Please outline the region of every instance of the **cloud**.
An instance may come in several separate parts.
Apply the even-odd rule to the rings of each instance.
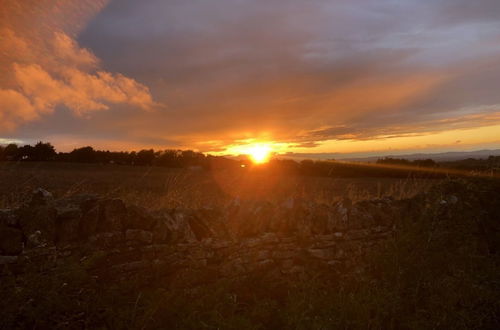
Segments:
[[[87,49],[79,47],[77,43],[67,35],[61,32],[55,32],[52,41],[52,46],[54,53],[54,57],[58,60],[58,64],[63,63],[68,66],[75,68],[89,69],[93,69],[97,67],[99,62],[97,58],[92,52]]]
[[[495,105],[478,107],[478,108],[489,109],[483,113],[471,113],[463,115],[440,118],[426,119],[419,119],[412,123],[400,119],[400,121],[392,120],[389,125],[385,125],[375,122],[368,124],[369,122],[362,123],[354,122],[350,124],[328,127],[306,132],[296,139],[303,140],[301,147],[311,141],[318,142],[332,140],[366,140],[383,139],[399,137],[420,136],[432,133],[442,132],[450,130],[478,128],[486,126],[490,126],[500,122],[500,104]]]
[[[40,115],[37,110],[32,104],[29,99],[22,94],[14,90],[4,90],[0,89],[0,129],[2,128],[6,130],[12,130],[20,124],[20,123],[37,119]]]
[[[33,102],[33,106],[42,113],[51,113],[57,105],[64,105],[78,115],[84,115],[91,112],[110,109],[107,104],[129,104],[148,111],[153,108],[154,104],[147,88],[131,79],[119,74],[114,74],[100,70],[93,75],[70,67],[61,70],[62,79],[57,79],[52,76],[40,66],[36,64],[26,65],[19,65],[15,64],[14,69],[16,81],[25,95]]]
[[[110,72],[100,68],[100,60],[88,49],[79,46],[75,40],[59,28],[65,24],[44,26],[44,34],[31,29],[36,27],[31,24],[12,21],[11,25],[17,27],[20,33],[16,32],[7,24],[0,28],[3,37],[1,45],[0,61],[3,77],[0,81],[0,119],[0,131],[12,131],[24,123],[39,119],[43,116],[52,114],[58,106],[67,109],[76,115],[88,117],[93,112],[109,110],[111,106],[122,105],[144,110],[151,110],[161,106],[154,102],[148,87],[123,74]],[[50,2],[42,2],[38,9],[45,5],[48,9],[39,13],[43,14],[53,11]],[[69,1],[63,2],[63,9],[72,8]],[[55,17],[46,17],[47,20]]]
[[[211,1],[151,0],[146,2],[126,0],[108,2],[39,0],[42,5],[27,0],[31,5],[16,11],[6,19],[5,48],[0,45],[0,64],[8,56],[8,69],[0,77],[0,87],[20,93],[31,103],[38,121],[18,127],[17,134],[34,138],[71,133],[76,140],[84,136],[100,137],[104,141],[135,141],[145,146],[195,147],[205,151],[222,149],[227,145],[251,139],[279,141],[313,149],[330,139],[370,141],[382,137],[428,134],[449,129],[486,126],[500,119],[492,115],[498,111],[500,76],[500,23],[495,15],[500,8],[498,0],[440,0],[432,1],[410,0],[396,2],[392,0],[215,0]],[[158,106],[154,101],[168,103],[169,111],[132,111],[131,108],[147,110]],[[30,23],[29,12],[40,18]]]
[[[478,63],[497,57],[498,22],[491,20],[491,11],[497,6],[494,1],[482,0],[476,5],[490,10],[463,11],[450,0],[431,2],[409,0],[395,6],[391,0],[376,1],[362,0],[351,1],[295,0],[248,1],[217,0],[209,2],[196,2],[151,0],[146,6],[131,0],[110,3],[91,23],[81,35],[82,44],[91,46],[115,71],[126,72],[147,82],[158,97],[168,99],[170,113],[127,114],[118,119],[123,133],[117,130],[114,134],[129,137],[171,137],[186,144],[210,150],[248,138],[265,139],[295,143],[313,148],[319,144],[305,136],[333,127],[343,133],[333,132],[314,138],[375,138],[392,130],[397,134],[410,134],[419,124],[438,131],[446,125],[438,122],[441,118],[464,118],[460,113],[464,107],[500,103],[500,99],[494,87],[500,80],[491,63],[478,68]]]

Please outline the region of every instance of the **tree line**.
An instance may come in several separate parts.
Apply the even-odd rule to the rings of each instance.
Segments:
[[[145,166],[159,166],[175,168],[197,167],[206,168],[216,166],[228,166],[232,161],[226,158],[208,155],[190,150],[177,150],[171,149],[156,151],[153,149],[144,149],[139,151],[123,152],[96,150],[90,146],[83,147],[74,149],[70,152],[57,152],[51,143],[40,141],[33,146],[29,145],[19,146],[15,144],[10,144],[6,146],[0,146],[0,161],[42,161],[47,162],[56,161],[60,162],[91,163]]]
[[[432,171],[437,168],[451,168],[469,171],[492,171],[498,174],[500,167],[500,156],[491,156],[486,159],[468,159],[454,162],[438,163],[431,159],[413,160],[386,157],[377,160],[375,164],[345,162],[332,160],[324,161],[303,160],[299,162],[291,159],[272,159],[267,165],[251,167],[251,160],[243,158],[231,158],[208,155],[190,150],[177,150],[171,149],[156,151],[152,149],[144,149],[139,151],[119,152],[96,150],[90,146],[77,148],[69,152],[57,152],[52,144],[40,141],[33,146],[29,145],[19,146],[15,144],[0,147],[0,161],[33,161],[110,164],[141,166],[158,166],[172,168],[215,169],[231,169],[240,168],[244,170],[253,170],[309,176],[350,177],[442,177],[444,172]]]

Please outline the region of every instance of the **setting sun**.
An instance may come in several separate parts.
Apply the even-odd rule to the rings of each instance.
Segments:
[[[261,141],[253,139],[249,139],[245,140],[240,140],[238,144],[231,145],[218,154],[223,155],[242,156],[246,156],[255,164],[262,164],[267,162],[271,159],[272,155],[276,155],[284,153],[289,151],[289,144],[276,142],[268,140]]]
[[[248,147],[243,150],[243,153],[247,154],[255,164],[260,164],[265,163],[269,160],[272,149],[269,145],[264,145],[260,144],[258,145],[253,145]]]

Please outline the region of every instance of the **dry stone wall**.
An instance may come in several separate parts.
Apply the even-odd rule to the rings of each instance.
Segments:
[[[208,278],[235,277],[264,272],[279,274],[294,274],[316,267],[340,270],[351,267],[358,267],[365,253],[391,236],[395,231],[400,218],[419,211],[428,201],[425,195],[406,201],[382,199],[353,203],[346,199],[332,205],[316,204],[297,199],[291,199],[280,205],[263,202],[243,202],[236,200],[224,209],[204,209],[192,210],[174,209],[152,212],[133,205],[126,205],[121,199],[110,199],[92,195],[84,195],[55,200],[50,192],[38,188],[28,203],[20,208],[0,210],[0,274],[23,273],[29,268],[44,271],[65,263],[76,262],[103,278],[126,278],[133,275],[148,276],[160,276],[171,279],[187,277],[190,272],[202,271]],[[449,194],[434,201],[445,207],[460,203],[456,196]]]

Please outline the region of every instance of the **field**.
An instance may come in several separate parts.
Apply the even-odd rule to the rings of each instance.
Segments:
[[[220,170],[210,171],[137,166],[63,163],[23,162],[0,162],[0,208],[17,206],[27,199],[33,190],[40,187],[52,192],[57,198],[86,193],[117,198],[151,209],[156,209],[177,207],[190,208],[224,206],[234,198],[256,200],[265,200],[279,203],[293,196],[320,203],[332,203],[346,196],[354,201],[390,196],[396,199],[409,198],[437,183],[439,180],[422,179],[378,178],[339,178],[295,176],[276,173],[269,173],[264,170]]]

